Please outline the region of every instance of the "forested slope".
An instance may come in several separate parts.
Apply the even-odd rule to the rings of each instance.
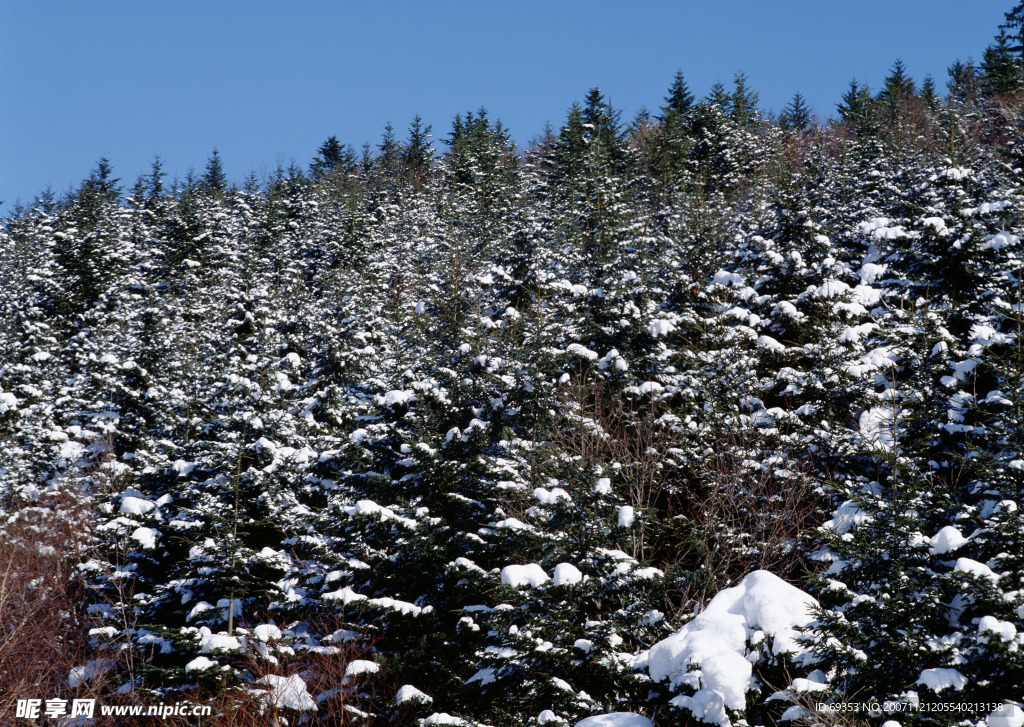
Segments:
[[[975,704],[963,712],[901,712],[900,723],[980,723],[1003,700],[1024,701],[1024,533],[1024,320],[1020,234],[1024,226],[1024,121],[1021,92],[993,87],[996,72],[955,66],[948,98],[914,84],[899,63],[877,95],[853,83],[836,122],[814,126],[799,98],[776,120],[762,113],[743,78],[697,102],[678,75],[660,109],[625,124],[597,89],[571,108],[562,127],[518,154],[507,132],[482,111],[459,115],[439,150],[418,118],[403,142],[392,133],[361,157],[331,137],[310,166],[231,188],[214,154],[204,174],[170,185],[160,169],[124,188],[105,159],[75,193],[15,210],[0,232],[0,461],[5,562],[21,591],[0,601],[10,642],[0,649],[1,698],[24,698],[26,678],[41,697],[92,695],[115,702],[216,697],[226,723],[249,691],[292,723],[556,725],[615,710],[648,715],[656,723],[767,724],[812,703],[890,700]],[[17,641],[14,614],[50,607],[46,666],[28,667],[41,648]]]

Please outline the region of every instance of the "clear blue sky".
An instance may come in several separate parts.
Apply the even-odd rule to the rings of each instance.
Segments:
[[[1013,0],[752,0],[621,2],[597,0],[386,2],[223,0],[156,2],[145,0],[0,0],[0,201],[28,201],[49,184],[59,194],[86,177],[101,155],[110,158],[116,175],[130,185],[160,154],[171,177],[202,169],[213,147],[219,148],[229,178],[239,181],[252,170],[261,175],[294,159],[305,167],[320,143],[332,134],[359,149],[363,142],[377,143],[385,123],[391,121],[402,138],[415,113],[432,125],[438,148],[456,112],[485,106],[524,145],[549,122],[558,129],[570,104],[594,86],[602,87],[627,121],[642,105],[656,111],[677,68],[684,72],[692,91],[701,97],[717,79],[729,85],[735,72],[742,69],[766,108],[780,110],[798,89],[822,117],[829,117],[851,77],[877,88],[898,56],[917,80],[930,73],[944,90],[947,66],[956,59],[980,58]]]

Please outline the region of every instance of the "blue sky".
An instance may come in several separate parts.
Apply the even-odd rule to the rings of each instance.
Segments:
[[[822,117],[829,117],[851,77],[877,88],[897,56],[917,80],[931,73],[944,89],[947,66],[956,59],[980,58],[1012,0],[816,0],[733,0],[624,3],[599,0],[384,2],[234,1],[0,0],[3,23],[0,69],[0,201],[29,201],[48,184],[59,194],[86,177],[101,155],[110,158],[116,175],[129,185],[160,155],[171,177],[202,169],[213,147],[219,148],[229,178],[240,180],[252,170],[261,176],[294,160],[305,166],[324,139],[333,134],[358,149],[365,142],[376,143],[389,120],[402,138],[416,113],[433,126],[439,148],[455,113],[484,106],[524,145],[548,123],[559,127],[570,104],[598,85],[627,120],[642,106],[656,110],[678,68],[699,97],[718,79],[727,84],[742,69],[766,108],[780,110],[798,89]]]

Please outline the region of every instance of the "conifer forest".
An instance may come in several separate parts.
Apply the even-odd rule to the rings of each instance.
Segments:
[[[699,98],[679,72],[651,109],[626,120],[596,88],[532,143],[519,145],[485,109],[462,112],[438,138],[420,117],[359,151],[330,136],[309,163],[231,184],[215,151],[202,171],[171,181],[157,158],[150,173],[128,182],[103,158],[77,189],[13,208],[0,227],[0,718],[4,724],[137,724],[121,717],[15,719],[15,700],[92,698],[105,705],[210,703],[212,716],[138,719],[138,724],[630,727],[684,725],[1021,725],[1024,690],[1024,5],[1017,5],[980,63],[954,62],[946,79],[914,79],[898,60],[879,89],[851,82],[831,120],[815,119],[799,93],[781,113],[766,112],[743,73]]]

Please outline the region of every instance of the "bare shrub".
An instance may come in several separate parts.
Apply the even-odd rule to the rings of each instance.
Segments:
[[[809,539],[825,516],[825,500],[820,491],[813,461],[808,454],[789,451],[777,438],[753,429],[721,435],[703,461],[704,495],[695,501],[690,517],[708,554],[708,571],[714,582],[716,591],[756,569],[765,569],[791,581],[814,569],[808,558],[811,547]]]
[[[678,608],[684,610],[757,568],[797,582],[817,567],[809,558],[812,535],[828,515],[817,464],[810,453],[797,450],[783,433],[731,419],[711,423],[711,430],[699,435],[699,446],[675,426],[668,407],[644,398],[630,398],[614,393],[609,385],[581,377],[579,385],[568,388],[561,405],[567,422],[553,433],[554,448],[580,462],[594,462],[615,467],[617,482],[624,487],[628,502],[643,512],[631,531],[634,557],[696,576],[681,581]]]
[[[82,501],[68,493],[49,496],[37,504],[24,506],[3,518],[0,524],[0,714],[15,714],[17,699],[54,698],[69,695],[68,676],[72,668],[85,662],[88,651],[86,622],[81,607],[85,590],[77,568],[85,551],[87,511]]]

